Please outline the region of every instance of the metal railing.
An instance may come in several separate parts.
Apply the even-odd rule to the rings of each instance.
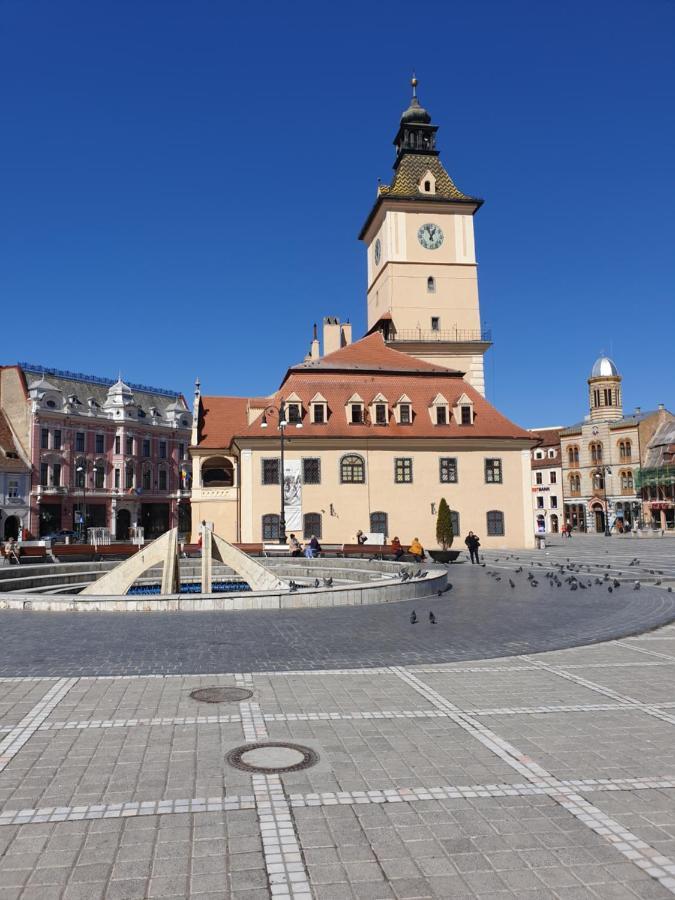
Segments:
[[[403,329],[389,335],[387,339],[390,342],[411,342],[415,341],[436,342],[488,342],[492,341],[490,329],[453,329],[449,330]]]

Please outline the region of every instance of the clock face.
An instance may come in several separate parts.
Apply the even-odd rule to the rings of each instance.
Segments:
[[[379,238],[375,241],[374,249],[374,253],[375,265],[379,265],[381,258],[381,242]]]
[[[432,250],[438,248],[442,245],[444,237],[442,229],[438,225],[431,223],[424,223],[418,230],[418,239],[420,243],[424,248]]]

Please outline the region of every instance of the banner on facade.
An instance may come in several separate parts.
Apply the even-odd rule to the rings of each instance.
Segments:
[[[284,460],[284,507],[287,532],[297,532],[302,533],[302,487],[300,469],[300,460]]]

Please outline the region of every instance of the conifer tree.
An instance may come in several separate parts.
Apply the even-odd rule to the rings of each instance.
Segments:
[[[454,537],[451,512],[448,504],[444,497],[439,502],[436,529],[436,534],[437,540],[444,551],[448,549],[453,543]]]

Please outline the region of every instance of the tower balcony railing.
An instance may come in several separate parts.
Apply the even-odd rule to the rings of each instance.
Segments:
[[[387,340],[391,342],[453,342],[457,343],[478,342],[492,342],[491,329],[453,329],[449,330],[415,329],[402,329],[388,335]]]

